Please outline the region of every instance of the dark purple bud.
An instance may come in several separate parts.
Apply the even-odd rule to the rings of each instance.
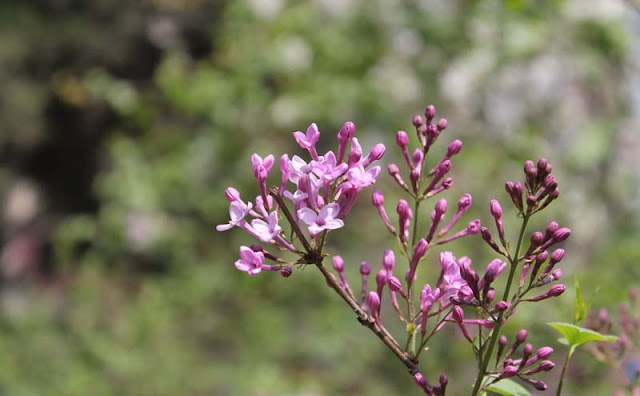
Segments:
[[[481,235],[483,240],[494,250],[499,253],[501,253],[501,249],[499,247],[492,238],[490,231],[487,227],[481,227]]]
[[[564,293],[566,289],[566,286],[562,284],[560,284],[552,286],[548,292],[549,295],[553,297],[557,297]]]
[[[292,273],[293,272],[291,267],[285,266],[286,267],[282,267],[280,271],[281,276],[285,278],[288,278]]]
[[[417,128],[423,125],[424,122],[423,121],[422,117],[419,115],[415,115],[412,120],[413,125]]]
[[[498,301],[495,306],[496,313],[497,312],[502,312],[506,310],[510,307],[510,303],[505,301]]]
[[[445,118],[441,118],[437,123],[437,128],[440,132],[441,131],[447,128],[448,124],[448,122]]]
[[[360,266],[360,273],[363,275],[369,275],[371,271],[371,267],[370,265],[367,261],[363,261]]]
[[[250,249],[255,252],[263,252],[264,250],[263,246],[259,244],[253,244],[249,246]]]
[[[448,379],[447,375],[443,374],[439,377],[439,381],[443,396],[445,394],[446,388],[448,384]]]
[[[463,145],[462,141],[458,140],[455,140],[449,144],[447,153],[447,157],[451,157],[457,154],[461,151]]]
[[[413,375],[416,383],[423,391],[427,393],[431,393],[429,385],[426,379],[421,373],[418,372]]]
[[[339,256],[333,256],[333,268],[339,273],[343,272],[344,270],[344,263],[343,259]]]
[[[548,390],[546,389],[548,388],[547,385],[542,381],[536,380],[529,378],[523,379],[535,388],[535,389],[542,391]]]
[[[557,243],[562,242],[568,238],[571,234],[571,230],[569,228],[563,227],[564,228],[557,229],[553,234],[553,241]]]
[[[528,194],[527,197],[527,207],[530,208],[534,207],[536,205],[537,201],[537,197],[531,194]]]
[[[489,263],[485,272],[484,278],[486,283],[492,283],[501,272],[506,268],[507,264],[499,259],[494,259]]]
[[[425,115],[427,119],[428,123],[429,122],[435,117],[435,108],[433,105],[429,105],[426,109],[425,111]]]

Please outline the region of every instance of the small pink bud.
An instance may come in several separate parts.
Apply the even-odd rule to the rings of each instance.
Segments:
[[[448,121],[444,118],[442,118],[438,121],[437,126],[438,130],[441,131],[447,128],[448,124]]]
[[[376,189],[373,193],[372,198],[372,202],[375,207],[378,207],[383,205],[384,203],[384,196],[382,192],[380,190]]]
[[[371,267],[370,265],[367,261],[363,261],[360,266],[360,273],[363,275],[369,275],[371,271]]]
[[[524,168],[524,172],[527,177],[528,178],[535,179],[537,176],[537,168],[534,162],[529,160],[526,160]]]
[[[288,278],[292,273],[293,272],[291,267],[282,267],[280,271],[281,276],[285,278]]]
[[[426,109],[425,111],[425,115],[427,119],[428,123],[429,122],[435,117],[436,111],[435,113],[435,108],[433,105],[429,105]]]
[[[538,369],[540,371],[546,372],[551,370],[555,367],[555,363],[549,360],[544,360],[539,364]]]
[[[421,116],[419,115],[415,115],[412,120],[413,125],[417,128],[423,125],[423,120]]]
[[[491,214],[494,218],[498,219],[502,217],[502,209],[500,204],[497,200],[493,199],[490,202],[490,210]]]
[[[407,133],[404,131],[398,131],[396,135],[396,143],[400,148],[404,148],[407,147],[409,140]]]
[[[386,150],[385,144],[379,143],[372,147],[368,155],[368,162],[370,163],[374,161],[380,160],[383,156]]]
[[[557,297],[564,293],[566,289],[566,286],[562,284],[552,286],[549,290],[548,293],[550,296]]]
[[[528,334],[528,332],[526,329],[522,329],[517,333],[516,338],[516,339],[518,343],[519,344],[523,343],[527,338]]]
[[[550,239],[558,228],[559,228],[559,224],[557,222],[553,221],[551,222],[550,222],[545,231],[545,240]]]
[[[240,198],[240,194],[239,191],[232,187],[228,187],[225,191],[225,196],[226,198],[229,202],[233,202],[239,199]]]
[[[571,230],[568,228],[564,227],[557,230],[553,233],[553,240],[558,243],[563,241],[567,239],[571,234]]]
[[[402,285],[400,281],[397,277],[393,276],[391,277],[390,277],[388,281],[389,289],[394,292],[402,291]]]
[[[545,359],[549,357],[554,352],[553,348],[547,346],[545,347],[539,348],[536,353],[536,355],[538,358],[539,359]]]
[[[344,270],[344,263],[343,259],[339,256],[333,256],[333,268],[339,273],[343,272]]]
[[[503,371],[499,378],[505,379],[506,378],[510,378],[516,375],[518,371],[518,369],[516,366],[508,365],[510,366],[506,366]]]
[[[464,319],[464,313],[461,307],[457,305],[453,308],[452,312],[453,318],[457,323],[462,323]]]
[[[457,154],[461,151],[463,145],[462,141],[458,140],[455,140],[449,144],[447,152],[447,157],[451,157]]]
[[[530,239],[531,245],[537,247],[543,244],[544,242],[545,237],[544,236],[541,232],[537,231],[532,234]]]
[[[510,303],[505,301],[500,301],[496,303],[495,308],[496,312],[502,312],[506,310],[510,307]]]
[[[338,141],[342,143],[345,143],[351,140],[355,133],[355,124],[350,121],[346,121],[341,128],[338,133]]]
[[[393,176],[399,174],[399,169],[397,165],[392,163],[388,165],[388,170],[389,174]]]
[[[395,256],[393,251],[389,249],[388,249],[384,251],[383,260],[383,265],[386,270],[390,272],[392,271],[395,265]]]

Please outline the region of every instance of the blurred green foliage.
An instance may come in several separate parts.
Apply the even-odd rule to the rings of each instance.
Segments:
[[[0,151],[0,190],[6,198],[2,261],[3,277],[0,330],[0,394],[15,395],[214,395],[386,395],[418,392],[400,364],[360,326],[312,270],[297,271],[287,280],[269,273],[251,279],[233,268],[238,245],[252,242],[240,232],[217,233],[213,227],[228,219],[223,189],[231,184],[250,197],[258,192],[249,165],[250,153],[301,153],[290,135],[315,121],[322,130],[321,149],[333,148],[335,134],[343,121],[354,120],[364,149],[381,140],[388,145],[387,162],[401,160],[393,144],[396,129],[411,129],[410,118],[432,102],[451,125],[442,139],[462,138],[466,145],[454,165],[456,185],[445,197],[454,202],[464,191],[473,194],[475,210],[467,216],[488,222],[487,201],[496,196],[506,205],[503,181],[519,179],[524,159],[547,156],[559,178],[563,196],[533,226],[540,228],[553,218],[575,230],[564,263],[566,278],[578,277],[586,291],[601,287],[593,303],[614,304],[638,278],[639,191],[637,79],[633,77],[639,18],[621,2],[494,0],[469,1],[257,0],[236,1],[150,0],[142,2],[35,0],[0,6]],[[330,250],[344,256],[354,283],[361,259],[378,264],[389,241],[365,195],[346,228],[337,233]],[[446,371],[452,394],[464,393],[473,364],[467,346],[452,330],[422,356],[430,380]],[[528,326],[535,345],[554,344],[554,335],[539,321],[566,320],[571,316],[572,298],[521,309],[519,322],[507,326],[508,335]],[[607,369],[578,354],[569,386],[606,393]],[[491,257],[478,240],[452,244],[457,256],[469,255],[481,269]],[[435,254],[422,269],[421,280],[434,282]],[[397,198],[387,177],[380,180],[390,205]],[[30,197],[37,197],[37,206],[20,217],[21,209]],[[558,372],[545,377],[553,389]],[[514,231],[515,217],[505,223]]]

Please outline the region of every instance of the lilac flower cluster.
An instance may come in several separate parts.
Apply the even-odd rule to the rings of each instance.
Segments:
[[[372,267],[366,260],[360,264],[361,286],[359,296],[355,295],[345,273],[345,263],[341,256],[332,256],[332,266],[337,276],[323,266],[325,238],[330,231],[343,227],[345,218],[363,189],[374,184],[380,172],[380,166],[371,166],[384,155],[385,146],[377,143],[364,159],[352,122],[345,123],[338,133],[338,156],[331,151],[321,156],[316,149],[319,133],[314,123],[305,132],[293,132],[297,143],[309,152],[311,159],[308,163],[296,155],[290,159],[285,153],[280,160],[280,186],[268,189],[266,181],[274,162],[272,154],[264,158],[254,154],[251,162],[260,192],[254,204],[243,202],[235,189],[227,188],[226,196],[230,203],[230,223],[218,226],[219,231],[238,226],[266,244],[295,253],[300,258],[293,263],[267,252],[261,244],[241,248],[237,268],[251,275],[264,271],[280,270],[283,276],[290,276],[293,264],[315,264],[330,285],[357,315],[360,323],[368,327],[405,365],[419,387],[428,395],[444,395],[449,379],[443,374],[433,386],[419,370],[419,357],[433,336],[448,324],[457,327],[471,346],[479,367],[472,395],[503,379],[516,377],[540,390],[546,389],[545,383],[530,376],[553,369],[554,364],[547,359],[554,350],[544,346],[534,354],[530,343],[523,346],[521,359],[512,358],[527,338],[527,330],[521,330],[504,357],[507,339],[499,334],[501,327],[515,312],[520,303],[541,301],[563,294],[565,285],[554,283],[562,278],[562,270],[555,267],[565,257],[563,248],[550,249],[566,240],[572,232],[552,221],[543,231],[532,232],[527,245],[524,237],[529,219],[559,197],[558,183],[547,160],[527,161],[524,168],[525,182],[506,182],[506,190],[522,223],[516,242],[511,244],[505,230],[501,204],[494,198],[488,204],[497,237],[477,219],[458,225],[472,203],[471,194],[462,194],[454,211],[448,211],[448,201],[443,198],[437,200],[430,211],[427,224],[420,225],[422,203],[453,187],[453,179],[449,176],[454,158],[462,149],[462,141],[453,140],[442,157],[428,166],[429,151],[449,124],[446,119],[435,120],[435,108],[429,105],[424,114],[413,117],[417,147],[410,149],[410,136],[404,131],[396,132],[396,143],[401,151],[408,179],[397,164],[390,164],[386,169],[398,186],[409,195],[410,202],[401,198],[395,206],[397,217],[394,222],[387,212],[383,192],[373,191],[372,203],[389,232],[396,240],[400,255],[406,259],[406,271],[398,273],[396,251],[388,249],[383,252],[381,269],[375,272],[374,284],[368,285]],[[470,257],[456,257],[452,251],[441,251],[439,257],[440,275],[435,283],[426,283],[417,289],[418,267],[433,249],[458,239],[477,234],[499,257],[487,263],[482,276],[474,269]],[[387,288],[389,302],[406,328],[406,342],[400,343],[386,328],[381,308],[384,301]],[[280,213],[284,214],[301,248],[295,246],[296,239],[287,237],[278,221]],[[496,280],[505,274],[507,279],[504,288],[496,291]],[[495,357],[495,370],[489,370],[489,361]],[[529,295],[533,290],[550,286],[547,290]],[[265,265],[265,258],[274,261],[274,265]],[[250,222],[244,220],[248,215],[254,218]]]
[[[296,247],[293,240],[287,238],[283,227],[279,224],[280,214],[284,209],[288,221],[303,245],[305,252],[320,251],[327,232],[344,227],[343,220],[351,210],[358,196],[364,188],[374,184],[380,172],[380,166],[371,166],[385,154],[384,144],[375,144],[364,158],[362,149],[355,135],[355,124],[346,121],[338,133],[338,155],[331,151],[319,156],[316,146],[321,134],[315,123],[310,124],[305,134],[299,131],[293,133],[296,142],[310,153],[311,160],[307,162],[295,154],[291,159],[286,153],[280,158],[279,165],[281,173],[280,187],[271,192],[267,189],[267,180],[275,161],[273,154],[263,158],[256,154],[251,155],[251,163],[260,193],[255,199],[255,203],[242,201],[238,191],[232,187],[227,188],[225,195],[230,204],[230,223],[216,226],[218,231],[225,231],[235,227],[239,227],[263,243],[269,244],[280,250],[288,250],[302,256],[304,252]],[[240,247],[240,258],[235,264],[237,269],[252,275],[265,271],[280,270],[283,276],[288,277],[292,272],[292,264],[267,252],[261,245],[255,244],[251,248],[244,246]],[[283,204],[282,198],[289,200],[293,209],[289,211]],[[265,264],[265,258],[274,261],[275,265]],[[302,229],[306,229],[310,242],[302,233]],[[308,261],[308,256],[297,263]],[[246,220],[248,215],[253,218],[250,222]],[[295,189],[289,190],[290,185]]]

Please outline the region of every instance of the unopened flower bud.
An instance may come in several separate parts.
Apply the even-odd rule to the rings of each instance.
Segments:
[[[375,207],[376,207],[380,206],[384,204],[384,196],[382,192],[380,190],[376,189],[373,193],[372,198],[372,202]]]
[[[423,120],[421,116],[419,115],[415,115],[412,120],[413,125],[417,128],[423,125]]]
[[[437,126],[438,130],[441,131],[447,128],[448,124],[448,121],[444,118],[442,118],[438,121]]]
[[[404,148],[407,147],[409,140],[407,133],[404,131],[397,131],[396,136],[396,143],[400,148]]]
[[[563,273],[562,269],[555,269],[551,274],[552,277],[554,281],[556,281],[562,278]]]
[[[546,167],[548,164],[548,163],[547,159],[543,157],[544,158],[540,158],[537,163],[537,168],[539,171],[540,172],[545,172]]]
[[[544,360],[539,364],[538,369],[540,371],[546,372],[551,370],[555,367],[555,363],[549,360]]]
[[[404,291],[402,289],[402,285],[400,281],[397,277],[393,276],[388,279],[388,285],[390,290],[394,292]]]
[[[384,251],[383,260],[383,267],[390,273],[391,273],[395,265],[395,256],[393,251],[389,249],[388,249]]]
[[[496,313],[497,312],[502,312],[506,310],[510,307],[510,303],[505,301],[498,301],[495,306]]]
[[[487,291],[486,295],[486,299],[489,303],[490,302],[495,298],[495,289],[493,288],[491,288]]]
[[[516,340],[518,343],[519,344],[523,343],[527,338],[528,334],[528,332],[526,329],[521,329],[517,334],[516,336]]]
[[[371,267],[370,265],[367,261],[363,261],[360,266],[360,273],[363,275],[369,275],[371,271]]]
[[[518,371],[518,369],[516,366],[508,365],[510,366],[506,366],[501,374],[500,374],[499,378],[503,379],[508,378],[510,378],[516,375]]]
[[[491,200],[490,201],[490,211],[492,216],[496,219],[498,219],[502,217],[502,209],[500,204],[497,200],[493,199]]]
[[[435,113],[435,108],[433,105],[429,105],[426,109],[425,111],[425,115],[427,119],[428,123],[429,122],[435,117],[436,111]]]
[[[536,355],[538,358],[539,359],[545,359],[549,357],[554,352],[553,348],[546,346],[544,347],[542,347],[537,350]]]
[[[240,194],[238,190],[232,187],[228,187],[225,191],[225,196],[226,198],[230,203],[235,201],[239,199],[240,198]]]
[[[571,234],[571,230],[568,228],[564,227],[557,230],[553,233],[553,240],[557,243],[562,242],[568,238]]]
[[[372,147],[367,157],[367,160],[363,166],[367,166],[373,162],[379,160],[383,157],[386,150],[385,144],[379,143]]]
[[[555,231],[559,229],[559,225],[557,222],[553,221],[551,222],[550,222],[545,231],[545,238],[543,239],[547,240],[551,238],[555,232]]]
[[[354,135],[355,133],[355,124],[350,121],[346,121],[340,129],[338,133],[338,141],[341,143],[345,143],[349,142]]]
[[[531,179],[535,180],[537,176],[537,168],[533,161],[527,160],[524,167],[524,172],[527,177],[527,179]]]
[[[461,151],[463,145],[462,141],[458,140],[455,140],[449,144],[447,152],[447,157],[451,157],[457,154]]]
[[[333,268],[339,273],[343,272],[344,270],[344,263],[343,259],[339,256],[333,256]]]
[[[280,269],[280,273],[282,277],[287,278],[293,273],[291,272],[293,272],[291,267],[285,266]]]

